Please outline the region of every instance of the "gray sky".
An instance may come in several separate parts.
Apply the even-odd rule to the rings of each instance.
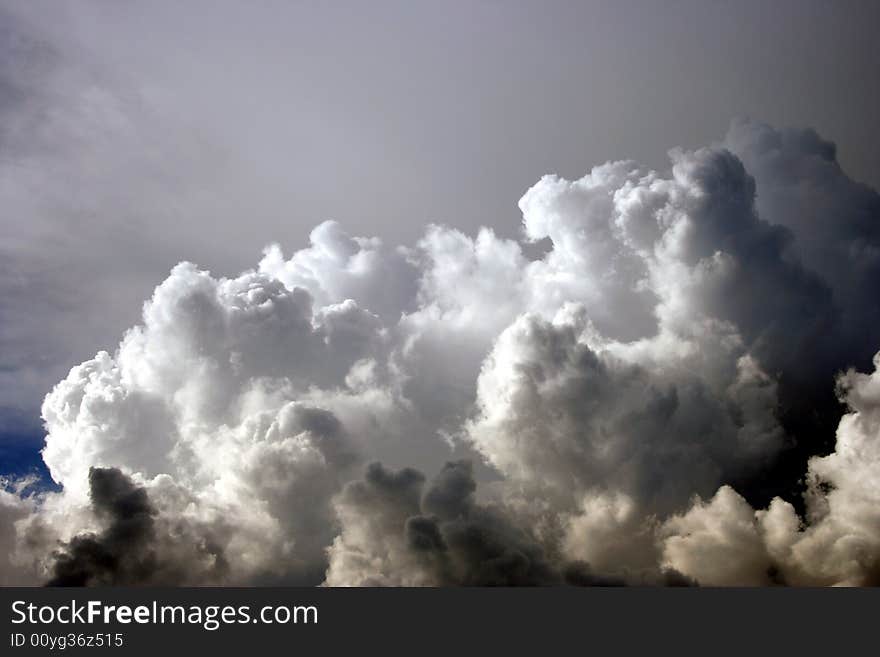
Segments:
[[[316,2],[5,2],[3,81],[3,231],[2,350],[4,381],[0,407],[32,416],[48,384],[99,348],[113,349],[122,330],[136,320],[142,301],[175,262],[186,258],[225,275],[254,265],[264,244],[278,240],[287,252],[305,245],[309,229],[324,219],[337,219],[354,235],[377,235],[391,243],[412,243],[430,220],[472,231],[482,224],[516,237],[521,219],[516,204],[523,192],[546,172],[576,177],[605,160],[631,158],[662,169],[668,147],[696,147],[722,138],[731,117],[746,115],[780,126],[811,126],[838,144],[841,163],[854,178],[880,187],[880,154],[873,129],[880,111],[879,3],[811,0],[760,2]]]
[[[661,167],[670,146],[694,146],[721,137],[731,117],[744,114],[781,126],[810,126],[839,143],[841,161],[855,178],[880,183],[880,153],[865,132],[880,113],[880,49],[875,32],[880,10],[876,1],[698,2],[270,2],[110,2],[48,3],[35,19],[79,59],[69,64],[93,67],[125,88],[155,96],[163,119],[176,120],[221,146],[234,167],[250,172],[247,189],[212,189],[235,211],[254,206],[249,249],[273,238],[296,243],[314,222],[331,216],[356,230],[409,241],[417,237],[427,219],[472,229],[486,223],[511,233],[518,222],[516,200],[541,175],[551,171],[572,177],[607,159],[631,158]]]

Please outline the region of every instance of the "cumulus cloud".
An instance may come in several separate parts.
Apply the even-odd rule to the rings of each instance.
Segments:
[[[232,280],[219,280],[185,263],[175,268],[144,308],[144,324],[128,332],[113,357],[105,352],[75,368],[47,397],[42,410],[48,433],[43,455],[53,477],[64,486],[63,499],[79,508],[95,504],[95,468],[118,468],[140,480],[156,511],[156,522],[172,524],[180,538],[205,533],[229,566],[221,581],[275,576],[318,582],[323,578],[324,548],[333,539],[334,520],[330,500],[359,458],[357,439],[366,439],[393,409],[380,390],[363,391],[364,382],[377,380],[368,363],[381,352],[383,339],[377,318],[350,301],[313,310],[310,294],[300,287],[289,290],[279,281],[252,271]],[[337,402],[349,425],[345,427],[332,410]],[[55,540],[75,541],[61,531]]]
[[[358,238],[349,236],[337,222],[327,220],[310,233],[310,247],[295,252],[290,259],[285,260],[280,245],[274,244],[267,248],[259,265],[259,271],[281,281],[290,289],[298,287],[308,290],[318,304],[322,306],[354,298],[387,320],[396,321],[405,310],[409,310],[414,299],[417,286],[418,270],[408,261],[405,248],[389,249],[377,238]]]
[[[586,320],[583,307],[566,307],[550,322],[531,315],[522,316],[500,335],[480,374],[478,391],[479,415],[469,426],[469,435],[491,463],[508,476],[551,487],[575,500],[589,490],[613,487],[649,505],[653,511],[665,512],[687,501],[692,492],[736,476],[779,449],[783,435],[774,415],[775,385],[748,356],[732,356],[716,342],[676,345],[685,352],[654,363],[644,357],[634,364],[614,353],[614,345],[590,345],[592,327]],[[714,364],[703,362],[718,347],[730,370],[720,382],[704,377]]]
[[[722,145],[671,153],[670,171],[656,172],[627,161],[605,163],[577,181],[545,176],[522,196],[522,239],[506,239],[485,228],[475,236],[434,224],[414,246],[394,248],[327,221],[313,230],[308,246],[286,257],[279,246],[268,247],[257,267],[229,279],[181,262],[158,287],[118,346],[76,366],[44,399],[45,463],[63,490],[29,497],[5,492],[0,523],[9,528],[10,561],[35,581],[66,583],[220,582],[349,585],[667,584],[676,585],[866,584],[878,581],[880,467],[880,373],[862,374],[877,348],[878,194],[849,180],[834,160],[834,148],[814,134],[737,121]],[[545,254],[531,255],[534,241],[550,245]]]

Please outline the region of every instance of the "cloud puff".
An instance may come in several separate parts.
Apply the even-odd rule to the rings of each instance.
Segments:
[[[382,335],[377,318],[350,301],[313,310],[310,294],[301,288],[287,289],[278,281],[252,271],[236,279],[216,279],[188,264],[177,266],[144,307],[144,323],[127,334],[113,357],[104,352],[74,369],[45,400],[43,412],[48,434],[43,457],[70,504],[87,505],[89,486],[95,503],[94,467],[117,468],[138,476],[157,511],[157,522],[171,522],[174,516],[208,529],[229,565],[228,578],[276,576],[319,582],[323,578],[324,548],[332,540],[334,523],[330,500],[358,459],[359,447],[330,407],[338,400],[353,429],[359,421],[375,425],[383,411],[375,396],[359,397],[368,361],[381,351]],[[307,400],[320,397],[320,405]]]
[[[723,486],[707,504],[698,499],[686,513],[668,519],[661,531],[664,562],[707,585],[784,583],[806,585],[877,585],[880,581],[880,434],[880,352],[874,358],[875,370],[870,374],[861,374],[850,370],[838,379],[839,392],[850,410],[840,420],[835,451],[828,455],[811,459],[807,471],[806,520],[798,518],[791,504],[776,497],[766,510],[754,511],[748,503],[731,488]]]
[[[363,480],[349,483],[335,503],[343,529],[330,550],[330,563],[326,583],[331,586],[386,585],[402,586],[499,585],[534,585],[562,583],[562,578],[550,565],[540,544],[526,531],[511,523],[502,509],[477,504],[473,498],[476,488],[469,461],[447,462],[426,491],[424,475],[410,468],[392,473],[376,462],[370,465]]]
[[[99,535],[89,534],[75,536],[56,557],[53,576],[48,585],[65,586],[83,586],[89,584],[130,584],[148,582],[156,568],[155,555],[152,550],[155,537],[154,519],[155,511],[150,504],[145,490],[132,484],[119,470],[91,468],[89,475],[91,498],[95,510],[108,524]]]
[[[775,419],[775,383],[747,356],[732,355],[716,342],[677,345],[682,351],[662,360],[629,362],[600,342],[591,346],[592,325],[587,322],[583,307],[565,307],[552,322],[525,314],[501,334],[480,375],[478,387],[479,416],[469,426],[469,436],[489,461],[508,477],[546,486],[574,500],[589,490],[612,487],[647,505],[652,511],[664,512],[686,502],[693,492],[737,476],[779,449],[784,434]],[[702,365],[714,348],[732,365],[725,379],[714,381],[701,375],[712,368]]]
[[[251,272],[235,279],[216,279],[187,263],[177,266],[144,307],[144,324],[127,333],[114,357],[104,352],[75,368],[44,401],[43,414],[49,432],[44,457],[55,480],[74,487],[92,465],[112,464],[124,457],[127,466],[151,476],[175,471],[177,465],[196,459],[203,467],[213,458],[209,441],[238,426],[264,404],[279,412],[287,395],[306,394],[311,386],[345,387],[345,377],[356,362],[374,356],[382,340],[377,319],[351,302],[327,306],[314,314],[310,295],[300,287],[290,291],[275,280]]]
[[[15,531],[11,559],[36,580],[94,582],[166,581],[180,562],[191,582],[429,585],[508,584],[855,584],[877,580],[878,374],[857,374],[880,344],[875,331],[878,195],[841,173],[831,146],[813,134],[739,122],[720,146],[671,153],[671,169],[661,174],[628,162],[607,162],[574,182],[545,176],[522,197],[523,240],[506,239],[485,228],[475,236],[433,225],[413,247],[391,248],[374,239],[350,236],[333,221],[317,226],[307,247],[285,258],[279,246],[267,249],[257,268],[227,279],[182,262],[158,287],[118,346],[73,368],[44,400],[45,462],[64,491],[30,498],[7,492],[0,521]],[[131,565],[115,558],[118,532],[140,542]],[[537,258],[525,243],[541,241],[550,248]]]
[[[353,299],[394,323],[403,311],[411,309],[417,289],[418,271],[408,260],[406,249],[387,249],[378,238],[350,237],[336,221],[325,221],[310,233],[311,246],[296,252],[285,261],[280,246],[276,244],[267,248],[259,265],[259,271],[283,282],[288,289],[301,288],[308,290],[317,303],[322,306]]]

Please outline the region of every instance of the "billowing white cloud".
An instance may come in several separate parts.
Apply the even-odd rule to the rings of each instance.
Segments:
[[[302,288],[287,289],[280,281],[252,271],[234,279],[217,279],[187,263],[177,266],[144,307],[144,323],[127,333],[114,356],[104,352],[78,367],[47,396],[43,409],[48,435],[43,455],[53,477],[64,486],[64,498],[82,506],[95,495],[90,475],[94,468],[120,468],[145,486],[161,516],[185,517],[187,527],[202,526],[225,561],[224,579],[267,576],[286,577],[295,572],[319,582],[323,575],[323,549],[332,540],[334,523],[330,500],[357,461],[360,447],[331,409],[337,400],[345,408],[350,428],[379,423],[378,417],[394,408],[378,389],[361,398],[363,380],[372,381],[369,363],[382,351],[383,335],[378,318],[348,300],[313,311],[311,295]],[[320,406],[308,400],[313,396],[321,399]]]
[[[311,247],[297,251],[286,261],[277,243],[267,248],[259,265],[259,271],[279,280],[290,289],[298,287],[309,291],[317,304],[322,306],[354,299],[393,323],[398,319],[403,311],[410,309],[415,297],[418,275],[418,270],[408,261],[406,250],[386,248],[378,238],[357,238],[349,236],[337,222],[326,221],[315,228],[310,235]]]
[[[842,419],[833,392],[834,373],[850,367],[864,369],[880,338],[856,336],[855,327],[876,317],[878,194],[846,179],[826,144],[810,133],[778,132],[757,123],[736,123],[722,146],[672,152],[669,173],[649,171],[631,162],[608,162],[576,182],[545,176],[522,197],[523,240],[550,243],[546,254],[531,258],[523,243],[484,229],[475,236],[432,224],[414,247],[391,248],[372,238],[352,237],[333,221],[317,226],[307,247],[285,258],[279,246],[268,247],[256,269],[225,279],[186,263],[177,265],[144,306],[142,322],[124,335],[117,348],[74,367],[44,400],[45,462],[63,491],[29,498],[6,492],[0,522],[14,534],[9,558],[36,580],[60,582],[297,582],[358,585],[697,583],[702,584],[856,584],[876,581],[880,551],[877,509],[880,469],[880,374],[848,373],[839,378],[839,394],[850,410]],[[122,560],[117,528],[133,508],[131,558]],[[812,203],[843,215],[839,232],[822,212],[797,213]],[[803,499],[791,493],[806,471],[808,490]],[[857,273],[843,264],[846,252],[857,258]],[[440,472],[428,485],[421,472]]]

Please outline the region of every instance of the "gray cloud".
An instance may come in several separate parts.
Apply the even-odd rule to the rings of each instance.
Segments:
[[[220,547],[209,534],[200,534],[192,527],[184,527],[182,522],[168,523],[159,513],[150,500],[146,487],[137,485],[117,468],[92,468],[89,472],[90,500],[95,517],[103,527],[100,531],[77,534],[52,554],[51,574],[47,586],[117,586],[153,584],[178,585],[185,583],[222,582],[226,576],[227,565]]]
[[[150,504],[145,489],[133,485],[119,470],[92,468],[89,473],[90,495],[95,512],[106,524],[106,528],[99,534],[76,535],[56,556],[53,575],[48,584],[52,586],[83,586],[89,584],[119,585],[149,582],[156,568],[155,555],[152,550],[155,539],[154,516],[156,512]]]
[[[414,470],[390,472],[377,462],[369,467],[363,480],[348,484],[336,502],[343,529],[330,550],[330,566],[327,576],[327,585],[419,585],[440,586],[463,585],[496,586],[561,584],[563,580],[548,560],[541,545],[526,531],[513,524],[502,509],[477,504],[473,498],[476,487],[468,461],[446,463],[427,489],[423,491],[424,476]]]

